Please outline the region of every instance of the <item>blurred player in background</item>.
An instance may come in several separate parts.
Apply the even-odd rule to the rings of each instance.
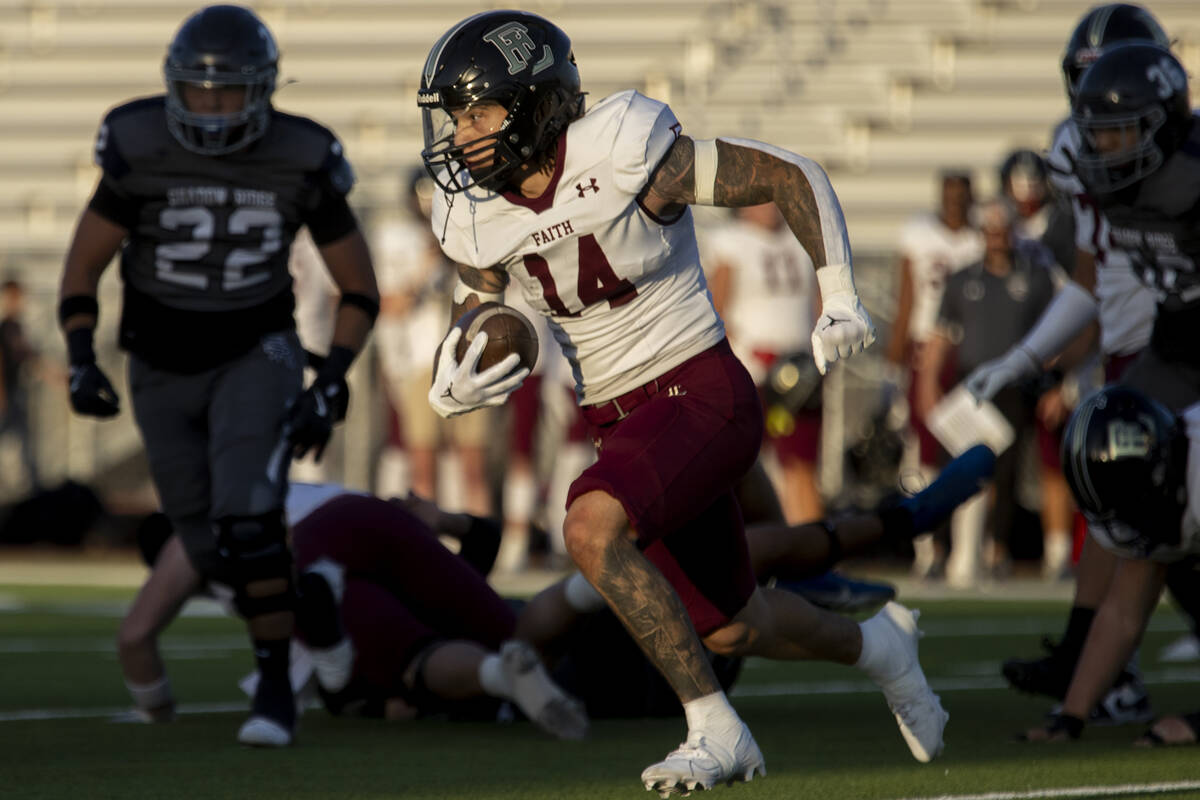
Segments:
[[[1036,434],[1041,468],[1039,480],[1043,537],[1042,575],[1051,580],[1070,575],[1074,510],[1059,458],[1062,430],[1071,411],[1080,396],[1080,383],[1089,387],[1095,362],[1089,337],[1084,337],[1076,346],[1079,350],[1068,355],[1069,362],[1082,364],[1079,369],[1047,375],[1035,411]],[[1043,159],[1031,150],[1020,149],[1011,153],[1001,165],[999,177],[1003,195],[1015,209],[1014,232],[1017,237],[1040,242],[1051,252],[1054,262],[1068,274],[1074,265],[1074,232],[1073,217],[1066,198],[1059,198],[1051,192],[1048,167]]]
[[[948,277],[979,259],[983,252],[983,240],[970,218],[973,197],[970,176],[964,172],[946,172],[941,177],[938,211],[914,217],[901,231],[897,305],[886,355],[894,375],[885,390],[887,403],[906,390],[912,431],[916,438],[914,449],[923,484],[929,482],[936,475],[944,457],[944,450],[926,427],[916,399],[916,375],[924,362],[927,345],[934,333],[943,290]],[[914,574],[920,577],[939,577],[944,569],[947,542],[931,534],[914,539]],[[950,388],[949,375],[943,375],[939,384],[943,390]]]
[[[776,205],[765,204],[736,209],[734,223],[721,227],[707,238],[712,260],[708,275],[715,309],[723,321],[730,344],[761,391],[769,369],[781,358],[805,352],[811,360],[811,330],[819,310],[811,259],[793,235]],[[779,493],[788,522],[795,523],[818,519],[824,514],[816,479],[816,464],[821,428],[821,412],[801,410],[789,420],[766,420],[767,442],[781,466],[782,480]]]
[[[1039,322],[1021,342],[1002,357],[981,366],[967,379],[967,387],[979,398],[987,400],[1007,384],[1035,374],[1098,321],[1106,383],[1120,380],[1150,342],[1155,319],[1156,294],[1140,281],[1127,248],[1112,240],[1110,223],[1101,206],[1106,202],[1077,170],[1083,138],[1074,118],[1067,118],[1056,129],[1049,159],[1052,182],[1073,200],[1077,252],[1072,280],[1061,289]],[[1004,675],[1017,688],[1062,699],[1099,604],[1104,598],[1117,560],[1087,536],[1077,565],[1075,595],[1063,635],[1057,644],[1045,642],[1050,655],[1037,659],[1011,659],[1004,664]],[[1170,40],[1152,15],[1140,6],[1119,3],[1098,6],[1085,14],[1069,37],[1061,66],[1068,97],[1074,106],[1082,77],[1105,52],[1126,43],[1144,42],[1167,48]],[[1132,663],[1096,710],[1111,722],[1136,721],[1149,715],[1149,700],[1135,668]]]
[[[124,292],[119,342],[130,354],[130,391],[157,492],[197,571],[233,586],[237,610],[247,621],[262,679],[238,741],[251,745],[284,746],[292,741],[295,707],[287,673],[295,598],[283,505],[290,459],[314,449],[319,456],[348,402],[344,376],[369,331],[379,306],[369,253],[346,199],[355,179],[337,138],[319,124],[272,108],[279,51],[259,17],[239,6],[209,6],[188,17],[170,44],[164,66],[167,93],[121,105],[105,115],[96,142],[96,161],[104,173],[75,231],[63,272],[59,313],[71,362],[70,399],[76,412],[104,418],[120,412],[118,395],[95,361],[92,336],[99,310],[96,294],[101,275],[119,249]],[[305,357],[294,330],[292,281],[287,264],[292,237],[306,224],[342,296],[327,359],[307,391],[301,386]],[[151,674],[133,674],[130,689],[152,704],[167,688]]]
[[[829,659],[859,666],[883,688],[914,756],[925,762],[940,753],[946,716],[919,667],[913,613],[893,604],[861,626],[784,592],[756,588],[733,486],[754,462],[762,439],[761,411],[753,383],[730,349],[703,280],[689,205],[694,203],[735,207],[774,201],[815,265],[824,308],[811,337],[818,369],[869,346],[875,333],[854,289],[844,219],[823,169],[808,159],[749,140],[692,141],[666,106],[630,90],[608,97],[586,112],[569,39],[564,32],[536,14],[491,11],[461,21],[432,47],[417,96],[426,130],[425,161],[442,190],[435,196],[433,226],[449,256],[461,265],[453,315],[501,295],[514,276],[532,306],[547,316],[576,376],[577,394],[600,454],[572,487],[564,533],[568,552],[683,702],[689,729],[687,742],[642,773],[644,785],[665,795],[764,773],[762,756],[748,728],[727,701],[696,633],[717,654]],[[446,417],[501,403],[528,373],[514,353],[481,373],[475,369],[487,337],[476,337],[459,363],[454,353],[462,332],[454,327],[441,345],[429,402]]]
[[[435,184],[424,170],[416,167],[408,173],[401,200],[403,215],[381,226],[376,233],[374,249],[381,294],[381,330],[376,340],[387,397],[399,420],[400,430],[407,458],[408,488],[425,499],[439,501],[439,456],[452,451],[458,473],[445,481],[461,493],[452,503],[475,515],[490,516],[493,502],[488,488],[486,447],[495,418],[488,413],[446,421],[434,414],[425,397],[431,381],[431,357],[447,325],[447,309],[455,279],[454,267],[442,253],[428,225]],[[399,485],[388,490],[400,492]]]

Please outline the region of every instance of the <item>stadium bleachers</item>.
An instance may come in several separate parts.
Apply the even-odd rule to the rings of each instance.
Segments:
[[[1089,3],[1083,0],[613,0],[536,0],[522,6],[555,19],[573,38],[586,90],[596,99],[621,88],[636,87],[671,103],[687,131],[697,136],[732,135],[759,138],[813,156],[826,165],[846,211],[858,260],[889,258],[898,228],[908,216],[932,203],[937,169],[950,166],[974,170],[985,193],[993,188],[995,167],[1013,146],[1041,147],[1066,108],[1058,66],[1062,44]],[[97,177],[90,156],[95,127],[105,109],[132,96],[158,92],[165,45],[196,0],[0,0],[0,272],[22,274],[43,317],[50,311],[60,264],[74,222]],[[321,120],[339,132],[361,178],[353,199],[368,220],[394,212],[403,167],[415,162],[420,148],[419,116],[412,100],[427,47],[453,22],[478,10],[511,4],[462,0],[422,3],[411,0],[270,0],[250,3],[272,27],[283,53],[277,106]],[[1191,0],[1148,2],[1177,42],[1176,49],[1193,75],[1200,71],[1200,4]],[[66,413],[61,398],[43,409],[48,416]],[[44,346],[52,352],[59,346],[49,325]],[[117,279],[108,276],[103,291],[112,298]],[[114,301],[103,322],[110,327],[116,318]]]

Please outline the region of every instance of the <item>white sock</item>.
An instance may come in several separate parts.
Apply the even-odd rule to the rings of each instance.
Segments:
[[[727,697],[722,690],[683,704],[689,732],[700,730],[716,734],[722,734],[740,729],[742,721],[728,701]]]
[[[892,627],[890,623],[877,614],[859,624],[862,637],[862,647],[860,655],[854,666],[861,670],[877,683],[896,677],[898,665],[890,662],[890,643]]]
[[[580,613],[591,613],[607,608],[607,603],[597,590],[586,579],[581,572],[575,571],[567,580],[564,588],[565,600],[572,609]]]
[[[478,677],[481,686],[486,693],[491,696],[504,699],[512,699],[512,689],[504,673],[499,655],[494,652],[485,656],[478,666]]]

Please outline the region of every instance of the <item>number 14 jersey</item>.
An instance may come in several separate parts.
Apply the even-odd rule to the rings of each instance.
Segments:
[[[667,106],[631,90],[607,97],[574,122],[558,140],[554,172],[549,186],[539,198],[525,198],[511,192],[491,194],[475,188],[457,197],[435,194],[432,225],[450,259],[475,268],[499,267],[507,271],[532,307],[544,314],[573,369],[580,404],[593,404],[613,399],[649,381],[725,338],[723,326],[712,305],[701,267],[690,207],[671,219],[660,219],[640,205],[637,197],[680,134],[680,124]]]

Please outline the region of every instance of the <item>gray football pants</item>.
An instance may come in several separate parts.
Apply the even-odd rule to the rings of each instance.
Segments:
[[[141,431],[152,476],[164,511],[180,534],[193,566],[206,577],[229,582],[223,561],[217,556],[215,520],[228,516],[256,515],[283,508],[290,457],[281,435],[285,411],[302,387],[304,354],[295,331],[267,334],[254,348],[231,362],[198,374],[180,374],[157,370],[134,356],[129,361],[129,384],[135,418]]]

